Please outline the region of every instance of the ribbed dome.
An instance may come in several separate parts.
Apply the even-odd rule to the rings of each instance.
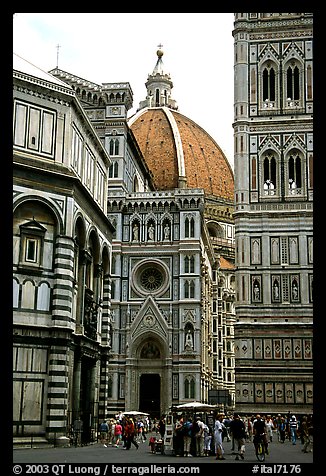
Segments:
[[[164,190],[183,187],[190,188],[203,188],[206,194],[230,200],[234,199],[234,181],[233,172],[227,159],[215,141],[208,133],[192,120],[176,111],[166,107],[156,107],[152,108],[148,107],[140,110],[129,119],[129,125],[136,138],[145,160],[153,175],[156,187],[160,190]]]

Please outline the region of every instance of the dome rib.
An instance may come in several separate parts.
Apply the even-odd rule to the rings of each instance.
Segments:
[[[178,180],[181,189],[185,187],[183,186],[186,185],[186,178],[185,165],[182,142],[178,127],[175,119],[172,113],[169,108],[165,107],[162,108],[166,115],[170,123],[175,142],[177,157],[179,177]]]

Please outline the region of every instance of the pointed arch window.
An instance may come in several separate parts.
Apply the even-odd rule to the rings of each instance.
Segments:
[[[291,154],[289,158],[288,165],[288,180],[289,192],[292,194],[300,194],[302,186],[302,164],[301,157],[297,154]]]
[[[289,99],[296,100],[300,99],[300,97],[299,90],[300,92],[299,83],[299,69],[297,65],[290,65],[287,69],[287,75],[286,79],[287,89],[287,98]]]
[[[112,138],[109,143],[109,154],[112,155],[119,155],[119,139],[117,138],[114,139]]]
[[[117,178],[118,176],[118,162],[115,162],[111,164],[109,168],[109,178]]]
[[[195,284],[193,280],[186,280],[184,286],[184,297],[187,298],[191,298],[191,299],[195,297]]]
[[[134,176],[133,183],[133,192],[138,192],[140,187],[139,186],[139,182],[137,176]]]
[[[185,267],[185,273],[194,273],[194,267],[195,259],[193,255],[191,256],[186,256],[184,261]]]
[[[277,186],[276,179],[277,176],[276,171],[276,160],[273,154],[269,154],[264,157],[263,162],[263,171],[264,191],[264,195],[275,195],[276,191],[276,184]]]
[[[312,77],[312,69],[310,65],[308,65],[307,68],[307,98],[308,100],[312,99],[313,96],[312,91],[313,82]]]
[[[185,398],[190,399],[194,399],[195,397],[195,384],[194,379],[190,378],[186,378],[184,384],[184,388]]]
[[[186,238],[190,237],[194,237],[195,233],[195,224],[193,216],[192,218],[186,217],[185,222],[185,236]]]
[[[263,100],[266,101],[275,101],[275,71],[273,67],[265,67],[263,71]]]
[[[156,89],[155,92],[155,105],[156,107],[160,106],[160,93],[159,89]]]

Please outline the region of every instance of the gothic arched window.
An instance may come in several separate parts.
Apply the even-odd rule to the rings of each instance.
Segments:
[[[286,75],[286,76],[287,98],[290,99],[295,100],[300,99],[300,92],[299,94],[300,89],[299,84],[299,69],[297,65],[291,65],[287,68]]]
[[[301,158],[298,153],[292,153],[289,158],[288,163],[288,186],[290,194],[297,194],[299,191],[296,189],[301,189],[302,185],[302,162]]]
[[[264,156],[263,163],[263,181],[264,195],[275,195],[277,186],[277,175],[276,160],[273,154],[269,153]]]
[[[117,178],[118,176],[118,162],[114,162],[113,164],[112,162],[109,168],[109,178]]]
[[[186,238],[190,237],[194,237],[195,233],[195,225],[194,218],[192,217],[189,219],[187,216],[185,219],[185,236]]]
[[[266,100],[271,101],[275,101],[275,71],[273,67],[265,67],[263,71],[263,100],[266,101]]]
[[[185,273],[194,273],[194,256],[186,256],[185,259]]]
[[[109,143],[109,154],[112,155],[119,155],[119,139],[117,138],[114,139],[112,138]]]
[[[160,93],[159,89],[156,89],[155,92],[155,105],[156,107],[160,106]]]
[[[184,382],[184,388],[185,398],[190,399],[194,399],[195,397],[195,382],[193,378],[186,378]]]
[[[194,298],[195,296],[195,285],[193,280],[187,281],[189,280],[186,280],[184,286],[184,297],[187,298]]]

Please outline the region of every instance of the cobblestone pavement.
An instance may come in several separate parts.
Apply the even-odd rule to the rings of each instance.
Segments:
[[[235,461],[236,452],[232,451],[231,442],[224,441],[225,456],[225,460],[217,461],[214,456],[202,457],[177,457],[167,450],[165,454],[152,454],[147,441],[140,443],[138,451],[132,444],[131,450],[124,450],[122,446],[117,448],[112,446],[104,447],[101,443],[96,443],[80,447],[70,447],[62,448],[58,447],[44,448],[18,448],[13,450],[13,463],[76,463],[83,464],[108,463],[131,464],[159,464],[163,463],[168,464],[174,463],[183,465],[209,463],[220,465],[230,463],[240,465],[244,463],[257,463],[252,442],[247,442],[244,460]],[[300,441],[295,445],[288,441],[283,444],[276,441],[269,444],[270,453],[266,457],[265,463],[270,464],[274,463],[287,464],[313,463],[313,452],[305,453],[301,452],[303,447]]]

